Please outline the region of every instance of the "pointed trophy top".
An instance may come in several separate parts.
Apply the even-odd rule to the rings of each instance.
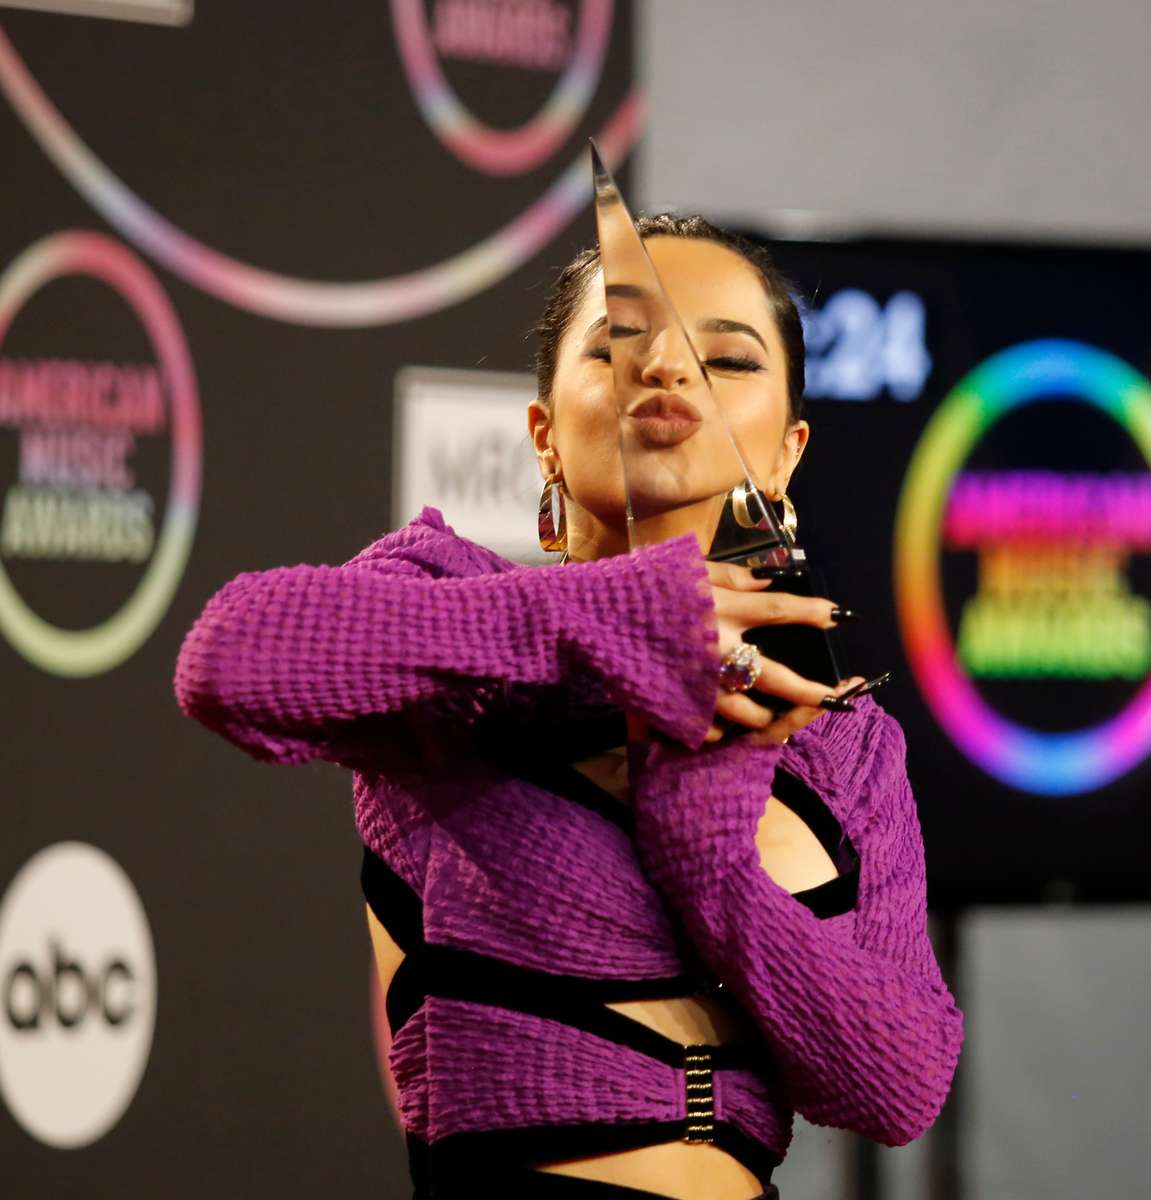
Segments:
[[[603,206],[614,204],[622,204],[622,198],[617,185],[613,177],[605,164],[594,139],[589,137],[588,141],[590,149],[593,178],[594,197],[597,204]]]
[[[686,529],[708,529],[702,541],[712,558],[755,559],[757,564],[789,561],[788,546],[776,518],[753,477],[724,406],[651,257],[618,186],[593,139],[589,138],[596,224],[602,271],[608,348],[619,419],[620,450],[630,546],[668,540]],[[651,354],[679,365],[674,394],[650,373]],[[692,424],[661,411],[660,405],[678,405],[696,416]],[[658,411],[640,420],[631,408],[641,400]]]

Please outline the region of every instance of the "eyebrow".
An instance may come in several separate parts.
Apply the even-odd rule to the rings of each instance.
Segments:
[[[752,325],[732,319],[714,317],[701,320],[696,327],[702,332],[741,333],[749,335],[767,352],[767,346],[762,336]],[[642,287],[630,284],[612,284],[605,287],[605,295],[633,299],[647,299],[650,294]],[[607,319],[606,314],[591,323],[585,332],[585,338],[606,324]]]
[[[710,318],[700,321],[698,327],[702,332],[735,333],[746,333],[755,339],[766,352],[767,348],[764,339],[754,327],[743,322],[724,318]]]

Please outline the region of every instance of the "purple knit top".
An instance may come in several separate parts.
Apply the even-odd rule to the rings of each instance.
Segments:
[[[708,1084],[715,1141],[757,1167],[781,1161],[790,1141],[793,1113],[891,1145],[907,1144],[931,1127],[949,1091],[963,1038],[963,1018],[942,978],[927,935],[923,844],[899,724],[867,696],[849,713],[823,715],[781,747],[755,746],[740,738],[704,745],[713,710],[718,659],[705,563],[692,535],[609,559],[542,568],[518,566],[458,536],[428,507],[409,525],[378,540],[342,566],[298,565],[238,575],[212,597],[181,646],[174,683],[181,709],[258,759],[289,765],[323,758],[352,768],[356,826],[365,846],[417,907],[420,948],[441,957],[393,1038],[390,1056],[408,1139],[445,1147],[473,1134],[567,1132],[571,1155],[582,1153],[579,1131],[612,1130],[616,1146],[651,1144],[680,1137],[691,1114],[682,1048],[606,1007],[603,1001],[691,991],[684,980],[708,980],[751,1018],[756,1044],[716,1051]],[[854,908],[822,918],[774,881],[760,863],[755,834],[778,770],[817,797],[859,859]],[[624,823],[516,768],[515,759],[562,757],[564,719],[621,708],[644,716],[656,735],[631,762],[632,807]],[[550,744],[539,744],[545,716],[559,732]],[[504,753],[485,753],[493,729]]]

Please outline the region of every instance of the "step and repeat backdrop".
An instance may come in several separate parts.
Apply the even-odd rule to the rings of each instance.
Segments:
[[[585,138],[594,135],[624,186],[641,125],[629,5],[601,0],[357,0],[336,6],[179,0],[32,0],[0,6],[0,640],[3,826],[0,842],[0,1153],[10,1194],[200,1196],[208,1185],[239,1195],[406,1194],[406,1161],[381,1063],[387,1041],[360,895],[349,776],[326,763],[292,769],[257,763],[179,714],[171,680],[180,640],[210,595],[238,572],[300,562],[339,563],[431,503],[463,534],[530,562],[539,482],[526,430],[532,328],[555,270],[594,235]],[[776,245],[805,305],[811,445],[793,486],[801,539],[839,600],[864,614],[846,635],[849,670],[896,675],[880,699],[903,721],[926,840],[932,904],[1145,899],[1151,740],[1151,382],[1146,311],[1151,252],[889,240]]]
[[[259,764],[181,715],[171,687],[181,637],[212,593],[237,572],[299,562],[340,563],[405,518],[405,495],[483,516],[500,541],[537,490],[522,397],[534,323],[553,272],[594,234],[585,139],[594,136],[623,178],[640,126],[629,4],[600,0],[352,0],[336,5],[210,0],[31,0],[0,7],[0,703],[3,725],[0,867],[0,1143],[5,1195],[199,1197],[214,1188],[235,1196],[404,1195],[411,1185],[379,1058],[385,1050],[362,900],[349,775],[329,765],[291,769]],[[401,440],[409,471],[394,469]]]

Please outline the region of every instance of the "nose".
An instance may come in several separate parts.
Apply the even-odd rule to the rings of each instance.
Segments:
[[[651,339],[647,352],[640,364],[640,379],[647,386],[657,387],[668,391],[685,386],[690,382],[692,356],[683,334],[673,327],[667,327]]]

